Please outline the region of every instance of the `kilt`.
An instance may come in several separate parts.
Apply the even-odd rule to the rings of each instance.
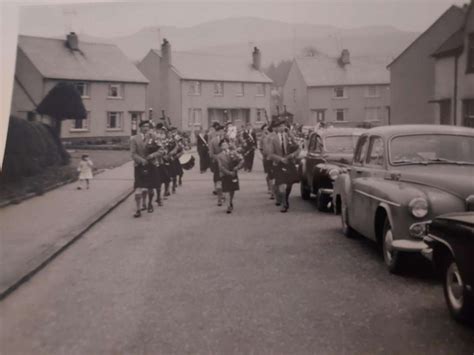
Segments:
[[[165,165],[161,165],[162,171],[162,173],[163,183],[167,184],[168,183],[171,181],[170,170],[169,165],[163,164]]]
[[[225,175],[221,178],[222,184],[222,190],[223,192],[227,192],[238,191],[239,189],[239,183],[238,176],[235,176]]]
[[[299,176],[297,168],[295,164],[290,162],[291,163],[285,164],[280,163],[274,167],[274,176],[276,185],[289,184],[293,184],[299,182]]]
[[[263,159],[263,166],[264,172],[270,176],[271,177],[273,169],[273,162],[271,160],[264,158]]]
[[[134,171],[134,188],[153,188],[153,173],[154,167],[151,163],[146,165],[141,165],[135,166]]]
[[[167,176],[164,165],[159,165],[161,166],[154,166],[153,173],[153,187],[159,189],[163,183],[166,183]]]
[[[173,162],[174,161],[172,161],[165,164],[165,168],[168,176],[168,178],[172,180],[175,176],[176,178],[176,171],[175,166]]]
[[[184,173],[180,162],[179,159],[175,159],[173,162],[176,173],[176,175],[180,176],[184,175],[182,174]]]

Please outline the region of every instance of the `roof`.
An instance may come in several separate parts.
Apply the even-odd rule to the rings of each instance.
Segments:
[[[333,58],[323,55],[312,57],[296,58],[295,61],[300,70],[306,84],[310,87],[342,85],[390,84],[390,79],[389,72],[384,65],[379,62],[370,61],[366,58],[350,58],[351,63],[344,66],[339,65],[338,58]]]
[[[249,58],[230,56],[182,52],[172,52],[172,66],[180,78],[190,80],[217,81],[251,82],[256,83],[272,83],[271,79],[261,71],[254,69],[250,60],[250,54]],[[159,56],[161,52],[154,50]]]
[[[446,134],[465,135],[474,136],[474,129],[472,128],[457,126],[440,125],[422,124],[404,124],[406,125],[401,125],[381,126],[372,128],[366,131],[369,134],[374,134],[387,137],[402,134]]]
[[[388,68],[397,61],[413,46],[420,40],[424,37],[425,34],[429,33],[432,28],[434,27],[450,12],[456,11],[460,15],[464,16],[466,10],[462,8],[455,5],[452,5],[430,26],[419,36],[404,50],[396,57],[391,62],[387,67]]]
[[[125,82],[148,83],[148,81],[143,75],[129,60],[117,46],[110,44],[81,42],[79,36],[79,51],[70,50],[66,45],[66,41],[61,39],[35,37],[29,36],[19,36],[18,43],[19,47],[31,61],[34,65],[45,78],[71,80],[100,81]]]
[[[463,49],[464,45],[464,28],[460,28],[460,29],[450,36],[432,55],[433,57],[437,58],[455,55],[461,53]]]

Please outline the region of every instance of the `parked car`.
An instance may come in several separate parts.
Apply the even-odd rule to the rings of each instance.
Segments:
[[[332,201],[333,183],[344,167],[351,163],[353,155],[354,148],[358,138],[364,130],[355,128],[330,128],[317,130],[310,135],[307,154],[300,165],[300,185],[301,197],[305,200],[310,199],[312,193],[317,196],[317,208],[322,211],[326,210]]]
[[[385,264],[391,272],[399,272],[406,252],[419,252],[427,247],[423,239],[426,222],[442,214],[454,212],[474,211],[474,128],[431,125],[400,125],[398,126],[385,126],[369,129],[359,137],[352,164],[346,173],[339,176],[335,184],[333,199],[336,209],[340,213],[343,231],[349,237],[355,231],[379,243],[383,252]]]
[[[436,267],[443,274],[444,295],[447,306],[452,316],[459,321],[474,321],[474,212],[466,212],[462,213],[449,214],[436,217],[428,227],[428,234],[424,239],[432,254],[432,259]]]

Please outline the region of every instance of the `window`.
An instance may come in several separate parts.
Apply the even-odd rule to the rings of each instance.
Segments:
[[[380,113],[381,108],[379,107],[367,107],[366,109],[365,116],[365,120],[368,121],[379,121],[380,119]]]
[[[354,157],[354,164],[362,165],[365,159],[369,143],[368,137],[366,136],[361,136],[359,139],[356,149]]]
[[[474,128],[474,100],[465,100],[464,103],[464,120],[463,125],[467,127],[471,127]]]
[[[79,119],[73,119],[72,122],[72,127],[71,127],[70,131],[88,131],[89,129],[89,119],[90,113],[88,110],[86,118],[81,120]]]
[[[265,117],[265,109],[257,109],[256,112],[256,123],[262,123],[264,121]]]
[[[190,127],[201,126],[202,124],[202,111],[203,110],[199,109],[190,108],[188,111],[188,124]]]
[[[312,121],[313,123],[317,123],[324,122],[325,120],[325,109],[314,109],[316,110],[311,110],[312,112]]]
[[[466,72],[469,73],[473,73],[474,71],[474,33],[470,33],[468,39],[468,46],[467,59]]]
[[[201,95],[201,83],[198,81],[194,81],[190,83],[189,91],[189,95],[197,95],[197,96]]]
[[[368,85],[366,91],[366,97],[379,97],[380,95],[379,91],[379,87],[375,85]]]
[[[384,163],[384,146],[382,138],[378,137],[373,137],[371,138],[370,149],[370,153],[368,157],[368,162],[367,160],[368,165],[383,167]]]
[[[215,82],[214,85],[214,95],[217,96],[223,96],[223,83],[221,82]]]
[[[106,128],[109,130],[120,130],[123,128],[122,123],[122,112],[108,112],[107,115],[107,124]]]
[[[345,88],[343,87],[337,87],[335,88],[334,89],[334,97],[337,98],[346,98]]]
[[[82,98],[89,98],[89,87],[88,83],[80,82],[79,82],[75,84],[75,86],[81,97]]]
[[[122,85],[120,84],[109,84],[108,97],[111,98],[122,98]]]
[[[239,96],[244,96],[244,83],[237,83],[237,90],[236,95]]]
[[[265,84],[261,83],[257,83],[256,86],[257,94],[255,95],[260,96],[265,96]]]
[[[336,121],[341,122],[345,121],[345,110],[343,109],[337,109],[335,110],[336,116]]]

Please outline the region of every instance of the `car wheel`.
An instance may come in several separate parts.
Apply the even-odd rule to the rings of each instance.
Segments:
[[[447,306],[451,314],[456,320],[464,322],[467,321],[473,321],[474,306],[474,302],[473,298],[469,296],[467,289],[455,260],[451,257],[449,257],[444,274],[444,294]]]
[[[401,252],[393,249],[392,245],[393,239],[393,233],[392,228],[388,219],[386,218],[383,231],[382,248],[383,256],[385,264],[390,272],[395,274],[399,273],[401,269],[403,256]]]
[[[328,205],[330,201],[330,199],[327,195],[323,194],[322,194],[318,191],[316,199],[317,209],[322,212],[324,212],[328,211]]]
[[[348,213],[348,209],[347,205],[343,202],[341,204],[341,220],[342,230],[344,235],[349,238],[353,238],[355,235],[355,231],[351,228],[349,224]]]
[[[308,186],[305,180],[303,179],[301,179],[300,184],[300,190],[301,198],[304,200],[309,200],[311,196],[310,188]]]

